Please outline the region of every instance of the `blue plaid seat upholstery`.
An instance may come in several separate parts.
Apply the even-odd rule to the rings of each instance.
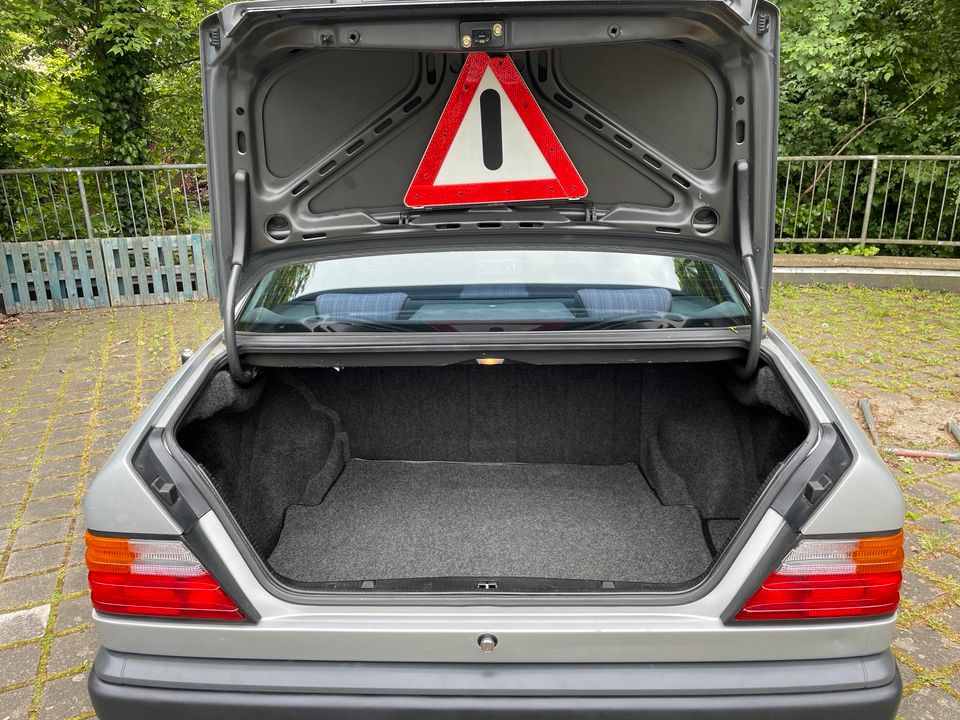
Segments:
[[[315,303],[316,313],[320,317],[378,321],[397,320],[403,305],[408,297],[406,293],[395,292],[393,293],[327,293],[317,296]]]
[[[598,289],[588,288],[579,290],[577,294],[589,317],[618,317],[670,311],[672,304],[671,292],[663,288]]]

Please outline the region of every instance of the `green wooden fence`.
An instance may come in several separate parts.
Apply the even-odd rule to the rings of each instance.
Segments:
[[[187,300],[205,300],[217,296],[214,258],[210,235],[178,235],[86,240],[50,240],[35,242],[0,243],[0,309],[9,314],[112,306],[156,304]]]

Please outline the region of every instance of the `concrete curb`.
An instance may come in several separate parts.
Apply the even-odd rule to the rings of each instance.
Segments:
[[[855,257],[839,255],[775,255],[773,280],[791,284],[809,284],[818,283],[852,285],[876,288],[906,287],[929,290],[960,292],[960,259],[884,257]]]

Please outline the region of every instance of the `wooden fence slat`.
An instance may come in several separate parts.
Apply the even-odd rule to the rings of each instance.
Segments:
[[[167,283],[167,292],[168,302],[181,301],[185,298],[182,289],[178,290],[177,282],[178,276],[178,265],[176,261],[174,249],[175,247],[175,237],[169,236],[161,236],[157,238],[161,244],[160,248],[165,258],[165,265],[161,268],[165,270],[165,275]]]
[[[28,244],[27,250],[31,268],[30,273],[32,277],[36,300],[38,309],[42,311],[50,310],[50,303],[46,292],[44,280],[43,266],[40,259],[39,243],[32,242]]]
[[[153,289],[151,293],[148,285],[146,294],[152,304],[170,301],[164,292],[163,285],[163,274],[160,265],[160,256],[158,242],[158,238],[154,237],[143,238],[144,249],[148,256],[149,264],[150,277]]]
[[[212,235],[201,236],[203,252],[202,250],[203,265],[206,270],[206,279],[208,296],[215,299],[218,295],[216,256],[213,249],[213,242]]]
[[[12,253],[12,261],[20,298],[20,302],[19,306],[22,312],[38,311],[40,309],[38,303],[30,297],[30,291],[27,273],[24,262],[25,243],[16,243],[15,249]]]
[[[134,295],[134,289],[133,269],[131,266],[131,253],[130,240],[127,238],[122,238],[118,240],[118,249],[121,273],[123,280],[123,286],[119,295],[120,304],[129,305]]]
[[[122,305],[119,278],[118,274],[122,271],[117,265],[117,253],[119,246],[119,240],[115,239],[101,239],[102,254],[108,287],[108,291],[111,305]]]
[[[88,260],[88,252],[92,244],[89,240],[79,240],[69,241],[75,251],[77,266],[76,274],[78,275],[82,292],[82,298],[78,298],[78,306],[87,307],[93,307],[95,300],[93,296],[93,289],[91,280],[90,267]],[[100,278],[105,281],[105,276],[101,273]]]
[[[182,297],[187,300],[192,300],[194,296],[194,281],[192,277],[192,264],[190,261],[190,255],[188,251],[187,236],[180,235],[176,237],[179,260],[179,273],[182,283]]]
[[[92,239],[81,241],[85,254],[85,264],[88,253],[90,262],[90,278],[93,292],[90,296],[90,307],[107,307],[111,305],[109,290],[109,278],[105,268],[104,260],[105,256],[104,248],[99,241]]]
[[[134,296],[134,304],[141,305],[149,303],[151,300],[149,292],[149,279],[144,254],[145,250],[143,238],[138,237],[129,239],[133,252],[137,281],[137,290]]]
[[[8,247],[8,243],[0,243],[0,293],[5,311],[9,313],[14,313],[18,312],[19,301],[18,294],[16,290],[16,281],[10,270],[12,269],[8,263],[8,257],[12,250]]]
[[[77,288],[77,279],[76,275],[75,264],[79,258],[74,259],[74,241],[60,240],[55,243],[57,253],[60,257],[62,266],[62,274],[65,293],[64,301],[69,308],[76,309],[80,307]]]
[[[208,299],[211,295],[208,287],[206,266],[209,260],[204,253],[202,239],[200,235],[190,235],[191,255],[191,268],[195,274],[198,295],[203,299]]]
[[[51,242],[44,242],[38,249],[42,254],[46,267],[41,284],[44,288],[49,287],[49,293],[51,309],[56,310],[63,310],[64,306],[61,289],[60,280],[61,279],[56,256],[56,249]]]

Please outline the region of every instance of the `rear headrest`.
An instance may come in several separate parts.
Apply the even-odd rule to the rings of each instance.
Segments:
[[[660,312],[669,312],[672,306],[672,297],[670,291],[662,288],[598,289],[589,288],[579,290],[577,294],[589,317],[615,317]]]
[[[316,314],[321,317],[366,320],[375,320],[388,321],[398,319],[403,305],[409,296],[405,293],[396,292],[394,293],[329,293],[318,295],[315,302]]]
[[[492,299],[514,299],[529,298],[529,293],[525,285],[521,284],[479,284],[475,285],[466,285],[460,293],[460,299],[477,299],[481,300]]]

